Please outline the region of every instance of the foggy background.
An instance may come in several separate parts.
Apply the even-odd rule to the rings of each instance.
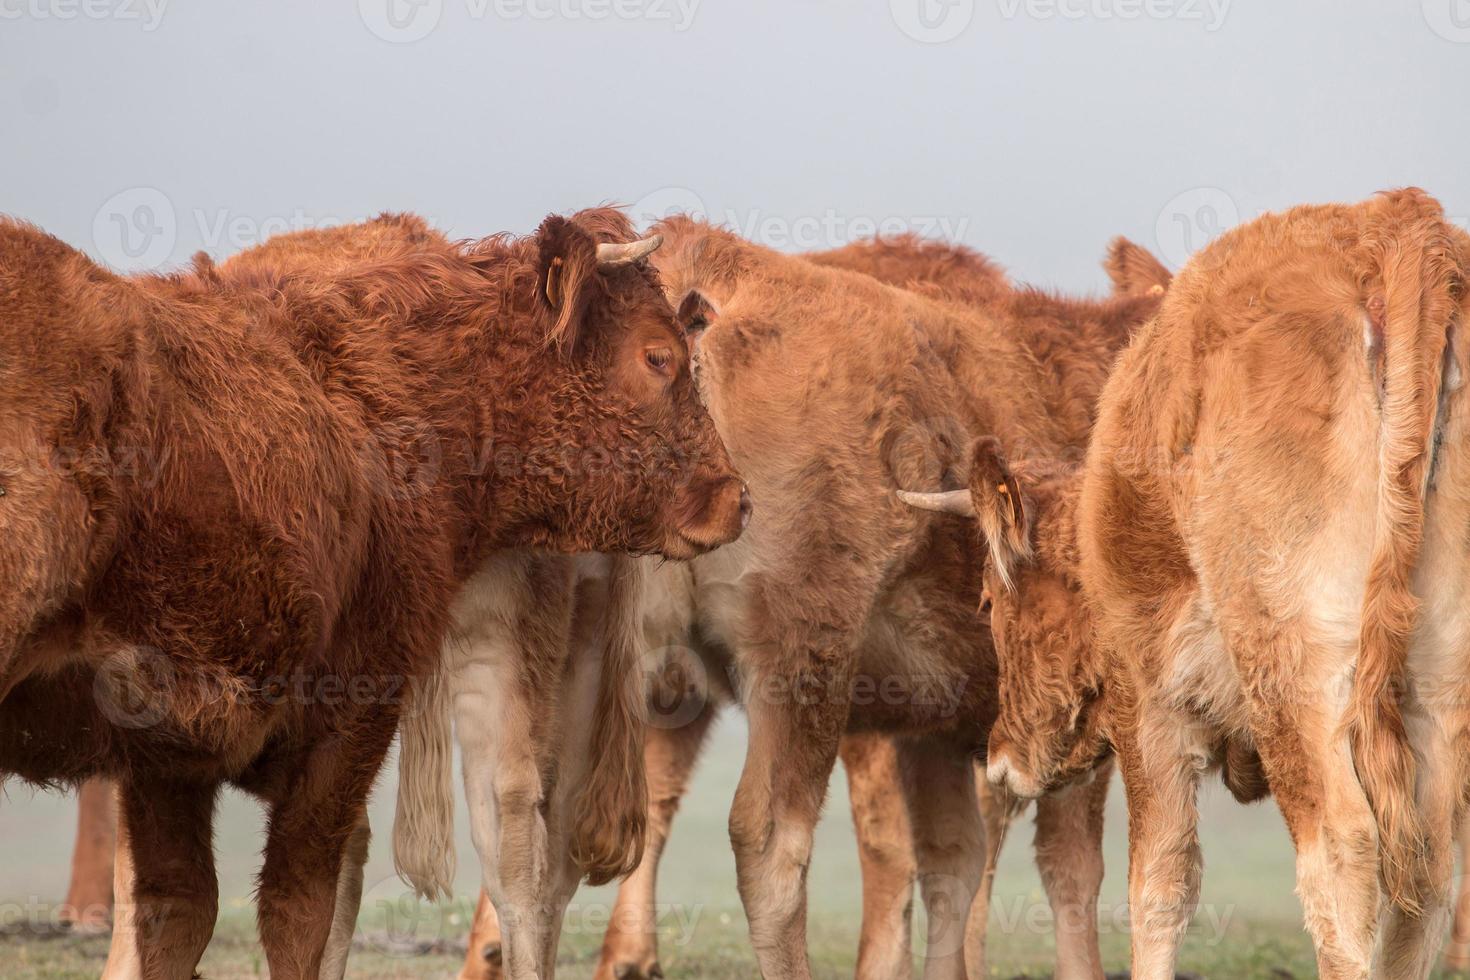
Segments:
[[[961,240],[997,258],[1017,279],[1081,292],[1104,289],[1098,262],[1111,235],[1128,234],[1174,266],[1231,223],[1299,202],[1357,199],[1384,188],[1416,183],[1439,197],[1453,216],[1470,216],[1470,0],[1415,0],[1394,4],[1194,0],[257,0],[0,0],[0,211],[28,219],[118,269],[168,268],[200,249],[221,258],[279,232],[402,210],[419,212],[457,237],[532,230],[544,215],[612,201],[632,206],[639,221],[692,209],[784,251],[828,248],[881,231],[911,230]],[[668,853],[668,895],[739,916],[723,820],[742,757],[743,723],[733,711],[717,733]],[[1242,914],[1271,912],[1294,920],[1289,847],[1273,806],[1234,808],[1214,786],[1206,810],[1206,901],[1244,880],[1256,897]],[[55,899],[64,891],[75,804],[12,786],[0,800],[0,897]],[[839,784],[813,862],[813,915],[857,912],[856,857]],[[231,796],[219,820],[222,908],[247,903],[260,840],[255,806]],[[393,779],[388,773],[373,804],[377,831],[367,884],[397,893],[388,852]],[[1012,843],[997,893],[1036,894],[1027,846]],[[1123,893],[1121,792],[1115,792],[1105,906]],[[459,888],[471,900],[478,880],[462,817]]]
[[[1470,0],[1409,0],[1392,4],[1253,0],[257,0],[0,0],[0,211],[22,216],[122,269],[168,265],[202,249],[220,258],[280,230],[360,218],[386,209],[418,211],[458,237],[531,230],[546,213],[617,201],[650,218],[671,209],[698,210],[783,250],[832,247],[886,226],[956,237],[993,255],[1021,280],[1078,290],[1103,288],[1098,262],[1108,237],[1122,232],[1158,251],[1171,266],[1235,221],[1298,202],[1357,199],[1383,188],[1417,183],[1440,197],[1452,215],[1469,215]]]

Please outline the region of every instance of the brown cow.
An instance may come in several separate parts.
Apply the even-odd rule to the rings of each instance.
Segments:
[[[461,724],[462,732],[498,728],[507,753],[518,760],[533,760],[537,778],[563,792],[523,795],[523,806],[554,831],[507,849],[507,859],[493,863],[495,872],[522,886],[521,905],[560,911],[581,876],[602,880],[627,869],[642,842],[644,799],[634,761],[643,736],[624,695],[633,693],[622,677],[636,670],[632,645],[602,630],[606,601],[577,592],[572,615],[574,582],[605,584],[611,572],[623,577],[633,571],[627,558],[609,559],[609,567],[591,578],[579,576],[573,557],[531,552],[499,552],[462,588],[445,657],[452,663],[485,644],[466,643],[467,638],[492,636],[524,681],[507,689],[502,710],[485,712],[473,704]],[[393,219],[278,236],[225,262],[216,272],[222,277],[320,273],[383,258],[405,245],[447,247],[444,237],[417,220]],[[444,710],[427,698],[404,725],[399,771],[399,811],[394,855],[408,877],[450,877],[450,868],[416,864],[420,849],[448,851],[448,843],[413,839],[434,822],[432,793],[418,785],[441,769],[447,781],[447,733],[439,733],[436,715]],[[334,918],[319,979],[338,980],[344,975],[359,905],[370,830],[364,820],[353,833],[339,876]],[[131,913],[125,902],[119,913],[105,980],[135,980]],[[117,890],[125,896],[130,886],[129,855],[124,847],[119,854]],[[536,956],[550,949],[538,936],[526,934],[511,945]],[[522,732],[501,722],[534,714],[544,722],[538,732]],[[544,931],[560,912],[519,918],[525,928]],[[495,915],[481,915],[495,930],[493,957],[498,970],[502,949]],[[537,881],[528,869],[556,869],[555,877]],[[564,813],[570,808],[580,815],[573,837]],[[499,801],[502,813],[514,808],[509,798]],[[527,581],[538,583],[533,595],[523,588]],[[533,620],[546,624],[540,629],[525,628]],[[605,635],[605,648],[593,641]],[[596,673],[597,685],[585,682]]]
[[[132,847],[144,977],[189,977],[212,931],[216,903],[209,830],[216,788],[226,780],[265,798],[272,810],[260,891],[261,932],[272,977],[316,977],[331,924],[341,855],[398,723],[402,686],[434,668],[456,586],[496,550],[513,547],[652,552],[685,559],[733,538],[742,526],[742,489],[693,390],[678,329],[651,270],[636,261],[657,243],[635,244],[621,215],[602,210],[547,220],[534,237],[487,239],[464,248],[409,247],[384,260],[320,276],[267,274],[229,281],[206,270],[125,280],[28,225],[0,222],[0,377],[10,395],[0,420],[9,454],[3,464],[0,554],[15,579],[0,603],[0,770],[39,783],[111,774],[119,779],[124,829]]]
[[[986,593],[993,597],[990,616],[999,665],[1001,711],[990,737],[990,780],[1020,793],[1054,792],[1079,780],[1098,780],[1111,773],[1111,761],[1098,761],[1114,737],[1126,737],[1127,732],[1115,733],[1109,724],[1117,708],[1127,711],[1132,689],[1128,671],[1115,660],[1102,656],[1081,584],[1076,529],[1081,474],[1031,481],[1023,462],[1007,466],[990,443],[980,443],[962,510],[991,512],[987,523],[996,527],[1012,519],[1011,501],[998,487],[1018,486],[1032,546],[1031,559],[1013,565],[1003,574],[988,566],[985,573]],[[1255,802],[1269,793],[1258,755],[1239,740],[1226,740],[1210,754],[1232,794],[1241,802]],[[1462,876],[1451,936],[1445,955],[1445,967],[1461,971],[1470,965],[1470,876]],[[1461,828],[1460,841],[1465,866],[1470,866],[1470,829]]]
[[[1088,303],[1056,299],[1030,290],[1015,291],[996,265],[961,246],[901,237],[806,256],[810,261],[859,272],[932,295],[999,308],[1063,384],[1059,390],[1094,399],[1103,381],[1107,362],[1133,326],[1154,309],[1157,301]],[[659,575],[665,596],[688,596],[686,609],[675,610],[673,624],[650,620],[646,643],[655,648],[699,649],[700,664],[675,657],[665,669],[680,677],[698,673],[709,681],[695,686],[705,709],[691,714],[681,705],[679,683],[663,683],[655,694],[655,716],[677,717],[678,725],[655,725],[649,730],[647,750],[650,790],[650,842],[643,866],[621,887],[596,975],[604,980],[651,976],[659,969],[652,919],[657,858],[714,709],[731,700],[726,680],[732,673],[728,650],[701,642],[689,573],[673,568]],[[884,738],[848,735],[841,751],[847,773],[864,874],[864,918],[858,970],[861,977],[900,976],[908,970],[908,895],[913,865],[907,820],[898,799],[893,750]],[[1044,881],[1064,926],[1057,939],[1060,976],[1091,976],[1100,971],[1093,909],[1101,876],[1101,806],[1107,787],[1104,779],[1086,791],[1050,796],[1038,805],[1037,850]],[[1110,250],[1108,266],[1119,295],[1158,295],[1169,274],[1145,251],[1121,239]],[[969,973],[982,976],[988,886],[976,901],[967,948]],[[1004,805],[981,808],[988,826],[1005,827]],[[988,837],[987,870],[992,871],[1001,835]],[[482,974],[473,942],[464,977]],[[1092,880],[1078,873],[1091,868]]]
[[[1143,980],[1169,976],[1199,890],[1196,784],[1223,744],[1255,749],[1296,845],[1298,886],[1322,977],[1425,977],[1443,933],[1465,762],[1465,661],[1467,481],[1464,317],[1470,242],[1423,192],[1400,190],[1354,206],[1304,207],[1266,216],[1227,233],[1192,259],[1173,283],[1158,316],[1123,356],[1105,390],[1082,481],[1078,519],[1082,579],[1107,652],[1131,684],[1110,727],[1129,792],[1133,975]]]
[[[712,324],[700,335],[697,374],[717,425],[748,473],[762,507],[742,545],[696,567],[698,627],[703,636],[733,649],[751,722],[751,745],[730,823],[741,884],[758,958],[766,975],[805,976],[802,882],[813,823],[843,731],[883,731],[906,736],[896,743],[905,795],[922,794],[922,804],[909,807],[920,881],[928,905],[943,896],[951,904],[930,918],[929,975],[963,975],[964,918],[984,870],[970,759],[983,745],[993,714],[994,665],[970,574],[977,573],[964,525],[892,511],[882,485],[918,485],[965,471],[969,433],[997,431],[1050,446],[1067,440],[1046,406],[1076,380],[1065,370],[1051,370],[998,316],[876,284],[872,279],[770,253],[709,227],[675,218],[658,226],[673,244],[659,270],[680,310]]]

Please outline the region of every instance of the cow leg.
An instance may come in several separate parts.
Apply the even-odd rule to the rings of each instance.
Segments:
[[[1303,704],[1291,711],[1283,705],[1260,707],[1254,738],[1270,785],[1297,850],[1297,886],[1307,925],[1317,951],[1319,974],[1324,980],[1364,980],[1369,976],[1378,923],[1379,889],[1375,821],[1354,769],[1351,752],[1341,725],[1341,706],[1329,710]]]
[[[343,980],[362,892],[363,868],[367,858],[370,834],[365,812],[349,843],[339,879],[337,903],[332,930],[320,974],[320,980]],[[133,873],[131,849],[126,838],[125,820],[118,816],[112,890],[116,897],[116,916],[109,953],[101,980],[142,980],[142,969],[137,950],[136,931],[133,920]],[[111,810],[113,792],[108,785],[108,803]]]
[[[338,876],[332,924],[319,973],[319,980],[343,980],[360,909],[364,880],[364,867],[369,855],[371,832],[365,808],[359,815],[345,847]]]
[[[1055,980],[1104,980],[1097,923],[1097,902],[1103,878],[1102,842],[1104,811],[1113,767],[1110,762],[1100,767],[1090,782],[1042,797],[1037,801],[1035,848],[1038,869],[1053,912],[1057,949]]]
[[[762,976],[770,980],[811,980],[806,944],[806,881],[815,830],[846,721],[851,657],[834,651],[777,680],[751,678],[747,703],[750,743],[728,822],[736,862],[738,886]]]
[[[115,823],[114,881],[113,888],[115,913],[110,947],[101,980],[141,980],[142,972],[135,921],[135,908],[132,849],[128,837],[126,815],[122,808],[121,793],[115,786],[111,794]]]
[[[601,682],[604,647],[600,636],[588,626],[601,619],[579,611],[573,645],[573,665],[562,696],[554,701],[562,714],[555,727],[562,736],[548,747],[553,754],[550,806],[545,814],[548,848],[547,863],[553,870],[549,883],[547,921],[540,938],[541,980],[554,978],[558,946],[567,907],[584,877],[584,868],[573,858],[573,826],[578,799],[589,780],[596,747],[593,743],[593,720],[598,711],[598,699],[605,692]],[[645,751],[634,756],[640,766],[644,761]]]
[[[840,754],[846,773],[861,865],[863,898],[862,922],[856,980],[905,980],[912,976],[912,898],[915,869],[911,829],[901,795],[901,782],[896,748],[891,738],[879,735],[848,735],[841,740]]]
[[[645,849],[639,866],[619,887],[594,980],[651,980],[664,976],[658,961],[656,925],[657,911],[655,891],[659,863],[671,829],[671,825],[713,721],[719,710],[719,703],[710,698],[690,722],[669,728],[654,723],[646,730],[644,754],[649,794],[649,811]]]
[[[920,892],[926,908],[928,930],[924,974],[925,980],[966,980],[965,936],[973,900],[984,873],[985,853],[984,828],[976,806],[975,769],[972,753],[935,738],[900,739],[897,744],[902,784],[912,832]]]
[[[1462,819],[1459,830],[1460,860],[1459,888],[1450,940],[1446,947],[1444,961],[1445,970],[1456,971],[1470,971],[1470,820]]]
[[[217,914],[218,896],[212,849],[212,822],[217,788],[213,785],[134,779],[120,784],[120,824],[126,823],[126,848],[131,854],[132,929],[140,976],[145,980],[190,980],[211,938]]]
[[[976,780],[977,802],[985,834],[985,863],[980,886],[971,907],[966,940],[966,971],[971,978],[988,977],[986,966],[987,937],[994,876],[1007,831],[1019,808],[1016,800],[1005,791],[991,786],[986,779],[984,765],[976,765]]]
[[[550,805],[531,728],[534,701],[521,691],[514,664],[491,658],[492,662],[478,662],[461,668],[455,677],[455,728],[461,748],[465,790],[471,817],[472,836],[481,862],[483,888],[492,900],[500,926],[502,969],[511,980],[540,977],[553,911],[548,901],[561,856],[552,854],[552,829],[547,825]]]
[[[1123,770],[1129,810],[1129,910],[1132,932],[1132,977],[1136,980],[1173,980],[1178,948],[1198,902],[1202,862],[1197,833],[1197,788],[1205,755],[1199,749],[1192,720],[1160,703],[1153,702],[1140,706],[1136,728],[1118,741],[1118,757]]]
[[[67,896],[60,917],[76,932],[99,933],[107,931],[113,908],[115,809],[112,785],[106,778],[95,778],[84,782],[78,794],[78,829],[73,854],[71,878]]]
[[[387,753],[397,725],[360,726],[350,741],[329,740],[317,746],[303,758],[279,764],[286,779],[269,793],[271,805],[257,904],[260,935],[272,980],[318,980],[322,973],[328,944],[335,926],[337,898],[350,845],[366,846],[365,804],[369,791]],[[360,899],[360,889],[350,872],[344,886]]]
[[[458,980],[501,980],[502,974],[502,941],[499,921],[487,892],[482,887],[477,905],[465,960]]]

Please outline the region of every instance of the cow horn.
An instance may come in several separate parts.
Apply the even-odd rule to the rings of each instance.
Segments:
[[[966,488],[943,492],[914,492],[898,490],[897,494],[901,500],[914,507],[921,509],[956,514],[973,518],[976,513],[970,493]]]
[[[600,243],[597,247],[597,261],[599,269],[604,271],[623,267],[638,262],[660,247],[663,241],[662,236],[657,234],[646,238],[627,243]]]

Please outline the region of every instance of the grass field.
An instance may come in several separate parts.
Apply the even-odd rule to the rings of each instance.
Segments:
[[[1274,806],[1238,807],[1220,787],[1210,786],[1202,799],[1206,870],[1201,909],[1187,939],[1179,968],[1212,980],[1267,980],[1314,976],[1310,943],[1300,927],[1300,910],[1293,892],[1292,850]],[[670,980],[743,980],[758,976],[736,891],[724,821],[743,753],[743,722],[733,713],[721,723],[676,824],[661,880],[661,961]],[[453,977],[477,893],[477,875],[463,813],[459,822],[460,862],[455,903],[415,908],[403,904],[404,889],[393,875],[388,844],[393,802],[391,775],[374,800],[374,841],[357,949],[348,976],[370,980]],[[0,928],[48,919],[65,886],[74,815],[73,800],[12,788],[0,804]],[[859,874],[843,779],[838,773],[818,835],[811,875],[811,947],[817,977],[852,976],[860,914]],[[250,891],[260,837],[260,811],[249,801],[232,795],[223,801],[217,829],[222,909],[219,927],[201,971],[212,980],[264,977],[267,973],[255,937]],[[1029,853],[1029,827],[1012,830],[997,878],[990,930],[991,972],[996,977],[1049,976],[1052,952],[1049,915]],[[0,977],[4,980],[78,980],[98,977],[106,951],[106,939],[28,939],[0,938]],[[1128,939],[1123,914],[1126,845],[1121,786],[1114,787],[1106,849],[1108,872],[1100,913],[1104,954],[1109,970],[1126,969]],[[560,976],[589,977],[615,890],[583,889],[569,911],[562,947]]]

